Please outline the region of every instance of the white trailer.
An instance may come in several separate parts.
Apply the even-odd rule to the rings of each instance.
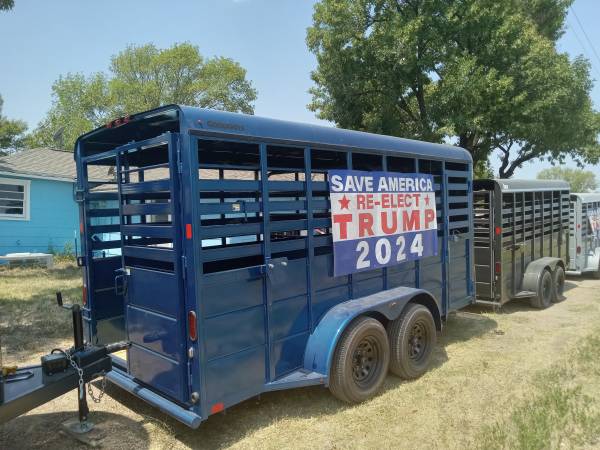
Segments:
[[[600,278],[600,193],[571,193],[570,228],[570,235],[569,264],[567,272],[568,275],[580,275],[586,273],[590,273],[596,278]]]

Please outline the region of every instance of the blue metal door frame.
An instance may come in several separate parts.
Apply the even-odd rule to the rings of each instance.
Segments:
[[[128,145],[123,148],[116,149],[115,154],[117,162],[117,180],[121,234],[121,248],[125,249],[127,245],[126,235],[131,235],[132,231],[138,229],[141,237],[148,227],[143,222],[135,225],[128,223],[122,209],[128,201],[124,196],[123,189],[130,181],[128,155],[134,152],[152,151],[152,146],[166,144],[168,150],[169,184],[168,191],[170,192],[172,209],[171,218],[171,228],[173,243],[173,271],[178,291],[168,301],[177,301],[183,304],[187,297],[184,287],[184,283],[186,279],[185,266],[185,255],[183,248],[184,227],[181,219],[180,158],[179,133],[167,133],[156,139],[152,139],[152,145],[147,141],[139,142],[134,145]],[[188,391],[181,401],[189,401],[191,395],[190,388],[190,363],[186,345],[180,347],[179,352],[180,367],[183,372],[182,378],[187,381],[186,386],[180,386],[181,391]],[[121,275],[128,278],[130,283],[135,275],[135,270],[130,271],[126,261],[126,252],[122,251],[121,258],[122,264]],[[177,319],[180,324],[187,324],[187,308],[177,307]],[[185,342],[189,337],[186,325],[177,327],[180,342]],[[127,311],[127,304],[131,302],[131,290],[126,290],[125,295],[125,311]],[[129,327],[126,322],[127,339],[129,339]],[[128,372],[131,372],[131,364],[128,358]],[[141,176],[138,182],[143,183],[143,176]],[[126,233],[125,228],[131,229]]]

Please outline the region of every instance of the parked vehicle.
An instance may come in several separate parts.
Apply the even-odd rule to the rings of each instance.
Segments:
[[[476,295],[477,302],[498,306],[516,298],[528,298],[534,308],[544,308],[562,299],[569,246],[569,184],[563,181],[529,180],[474,180],[474,231]]]
[[[580,275],[586,273],[590,273],[596,278],[600,278],[600,193],[572,193],[570,199],[571,199],[569,263],[567,270],[567,275]]]
[[[126,339],[132,346],[113,360],[113,369],[107,376],[114,383],[194,428],[211,415],[261,392],[322,384],[343,400],[355,403],[376,394],[389,370],[404,378],[417,378],[427,369],[437,333],[448,313],[473,302],[472,160],[467,151],[456,147],[181,106],[168,106],[117,120],[79,138],[75,150],[84,252],[84,297],[87,338],[92,344]],[[103,166],[116,176],[113,184],[97,186],[86,178],[91,166]],[[359,225],[349,225],[349,233],[359,233],[356,240],[346,237],[332,216],[337,210],[343,222],[361,216]],[[405,217],[385,216],[386,203],[407,212]],[[395,228],[405,226],[401,234],[376,231]],[[380,190],[368,195],[375,179]],[[330,184],[327,175],[340,177]],[[348,219],[341,210],[350,206]]]

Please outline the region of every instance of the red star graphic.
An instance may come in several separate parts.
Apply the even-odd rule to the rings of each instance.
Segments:
[[[349,209],[349,207],[350,199],[346,199],[345,195],[341,198],[343,199],[338,200],[340,204],[340,209]]]
[[[428,207],[429,205],[430,199],[428,195],[426,195],[425,198],[425,202]]]

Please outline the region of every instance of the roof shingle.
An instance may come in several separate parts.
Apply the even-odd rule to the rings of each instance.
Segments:
[[[35,148],[26,150],[9,155],[0,157],[0,173],[10,173],[10,174],[64,179],[76,181],[76,167],[72,152],[42,148]],[[111,178],[106,167],[89,166],[88,170],[89,176],[89,181],[107,181]]]

